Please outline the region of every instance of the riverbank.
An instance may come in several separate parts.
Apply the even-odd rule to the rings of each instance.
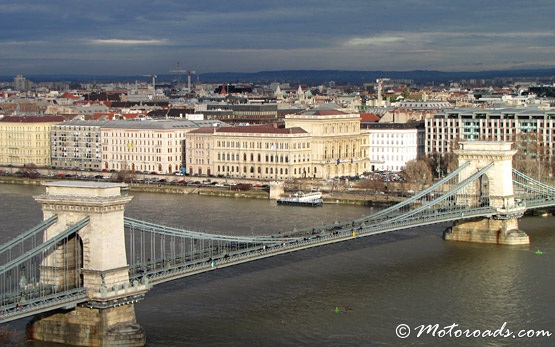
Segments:
[[[257,187],[247,190],[234,190],[230,187],[216,187],[211,185],[201,186],[191,186],[160,184],[130,183],[126,189],[131,191],[167,194],[194,194],[219,197],[238,198],[269,199],[269,192],[261,188]],[[372,195],[362,191],[351,191],[347,192],[333,191],[328,192],[324,191],[323,196],[324,203],[329,204],[344,204],[374,206],[386,206],[394,204],[404,200],[402,197],[392,196],[380,194]],[[56,181],[56,179],[50,178],[37,178],[33,179],[8,176],[4,176],[0,178],[0,184],[17,184],[40,185],[44,182]]]

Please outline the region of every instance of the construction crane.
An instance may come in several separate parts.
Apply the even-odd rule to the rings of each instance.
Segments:
[[[376,80],[376,82],[378,87],[377,94],[378,105],[381,106],[383,101],[382,99],[383,83],[384,81],[388,81],[391,79],[387,78],[380,78]]]
[[[192,91],[191,90],[191,76],[192,74],[196,74],[196,71],[190,70],[183,70],[179,68],[179,62],[177,65],[177,70],[172,70],[169,72],[177,72],[178,74],[178,84],[182,83],[181,82],[181,73],[186,73],[188,77],[188,92]]]

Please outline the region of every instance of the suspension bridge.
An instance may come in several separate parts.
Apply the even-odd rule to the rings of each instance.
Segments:
[[[510,143],[466,142],[458,152],[460,166],[447,176],[403,202],[363,218],[291,231],[287,234],[260,236],[237,236],[202,233],[124,217],[124,206],[132,199],[121,192],[122,184],[90,182],[52,182],[45,184],[47,192],[34,198],[42,205],[44,221],[0,247],[0,323],[33,316],[28,333],[34,339],[77,345],[109,346],[124,342],[128,347],[145,345],[144,331],[136,321],[133,304],[143,299],[152,286],[169,281],[246,262],[328,244],[439,223],[451,223],[452,227],[445,232],[445,239],[450,240],[512,244],[529,244],[528,235],[518,229],[518,219],[529,209],[552,208],[555,204],[555,188],[512,169],[511,159],[515,152]]]

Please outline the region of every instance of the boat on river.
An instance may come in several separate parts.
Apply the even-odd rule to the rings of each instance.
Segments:
[[[323,204],[322,193],[320,192],[315,192],[305,193],[300,191],[296,193],[287,197],[277,199],[277,203],[281,205],[289,205],[310,206],[320,206]]]

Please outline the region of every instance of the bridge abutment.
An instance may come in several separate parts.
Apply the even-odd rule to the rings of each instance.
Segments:
[[[455,224],[444,232],[444,240],[513,245],[529,244],[529,237],[525,232],[519,229],[518,220],[524,214],[526,207],[520,202],[515,200],[513,189],[512,172],[512,159],[515,153],[510,142],[469,141],[460,143],[461,149],[454,151],[458,155],[459,167],[468,162],[471,163],[459,174],[459,183],[463,181],[478,171],[493,163],[492,167],[478,180],[474,182],[462,193],[457,195],[456,204],[473,208],[487,206],[492,207],[497,213],[490,217],[485,217],[465,219],[463,212],[460,219]]]
[[[270,181],[270,186],[269,199],[275,200],[280,198],[284,193],[284,182],[280,181],[272,181],[271,183]]]
[[[518,229],[518,220],[515,218],[505,220],[501,220],[492,218],[477,218],[468,220],[458,221],[454,223],[453,227],[447,229],[444,233],[444,239],[450,241],[458,241],[512,245],[529,244],[529,238],[526,233]]]
[[[124,346],[137,347],[146,345],[146,338],[143,330],[136,320],[134,303],[142,299],[149,288],[148,283],[130,282],[125,244],[124,225],[124,207],[132,198],[121,194],[122,184],[98,182],[62,182],[46,182],[46,193],[35,198],[42,206],[45,221],[53,215],[58,215],[58,221],[45,231],[45,239],[52,238],[83,219],[88,218],[90,222],[78,231],[76,236],[69,242],[46,257],[41,265],[40,274],[40,283],[62,290],[70,290],[74,288],[86,288],[88,301],[75,307],[70,307],[35,316],[26,329],[28,337],[37,340],[81,346]],[[75,274],[68,274],[68,263],[71,267]]]
[[[123,306],[99,309],[80,307],[67,311],[62,311],[51,314],[37,316],[27,325],[27,335],[33,339],[38,340],[80,346],[145,346],[146,342],[145,334],[141,326],[136,323],[134,305],[123,305]]]

